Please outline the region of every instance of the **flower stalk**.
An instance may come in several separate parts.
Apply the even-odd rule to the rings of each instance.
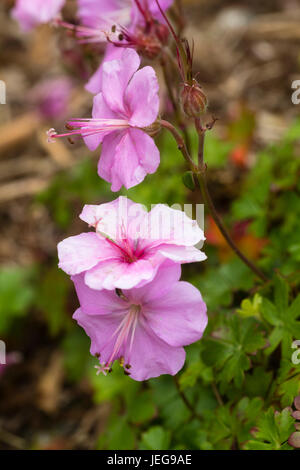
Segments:
[[[210,195],[206,179],[206,173],[207,167],[204,161],[204,147],[205,133],[213,127],[215,119],[203,129],[200,118],[195,118],[195,126],[199,137],[198,156],[198,164],[195,163],[190,154],[183,138],[176,128],[172,124],[167,121],[163,120],[160,121],[161,125],[171,133],[176,141],[178,147],[198,182],[204,203],[208,208],[213,219],[227,243],[235,253],[248,267],[251,270],[264,282],[268,281],[268,279],[262,271],[250,260],[243,254],[231,237],[216,209],[212,199]]]

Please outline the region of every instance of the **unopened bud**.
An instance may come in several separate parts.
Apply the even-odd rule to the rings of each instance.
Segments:
[[[204,92],[198,83],[194,78],[192,85],[185,83],[183,89],[181,93],[181,101],[182,107],[186,115],[191,118],[198,118],[202,114],[206,112],[208,104],[207,98]]]

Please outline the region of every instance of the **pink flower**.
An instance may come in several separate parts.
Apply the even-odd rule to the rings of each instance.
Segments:
[[[72,89],[72,83],[70,79],[64,76],[47,79],[37,84],[29,93],[29,101],[36,107],[43,118],[49,119],[52,118],[61,119],[66,116],[71,95]]]
[[[80,218],[95,228],[96,232],[89,232],[67,238],[58,244],[59,267],[70,275],[83,274],[83,278],[86,285],[93,289],[103,289],[112,290],[117,288],[126,289],[143,285],[153,280],[159,267],[167,260],[177,263],[185,263],[206,260],[205,254],[193,246],[204,239],[204,234],[195,221],[186,216],[184,212],[159,204],[148,213],[140,204],[136,204],[125,197],[120,197],[114,201],[100,205],[85,205]]]
[[[115,360],[119,359],[125,373],[135,380],[140,381],[164,374],[174,375],[183,367],[185,359],[184,346],[199,340],[202,336],[207,324],[206,306],[199,291],[192,285],[186,282],[179,281],[181,269],[179,265],[173,265],[164,264],[160,269],[152,282],[143,287],[125,290],[119,296],[116,292],[94,290],[87,287],[82,274],[73,277],[80,304],[80,308],[75,312],[73,317],[91,339],[91,354],[99,358],[98,373],[102,372],[106,375]]]
[[[47,23],[56,17],[62,8],[66,0],[17,0],[16,6],[12,9],[12,17],[18,21],[24,31],[29,31],[35,26],[41,23]]]
[[[160,161],[160,154],[153,140],[143,129],[153,123],[157,119],[159,108],[158,83],[154,69],[148,66],[138,70],[140,63],[140,59],[137,53],[131,49],[124,49],[120,60],[105,62],[103,66],[102,92],[95,96],[92,115],[92,119],[81,119],[69,121],[67,125],[74,129],[68,133],[57,135],[52,129],[48,134],[50,138],[69,136],[78,134],[83,137],[87,146],[93,151],[102,143],[102,152],[98,167],[98,175],[112,184],[111,191],[119,191],[123,185],[128,189],[142,182],[147,174],[155,173]]]
[[[155,54],[156,49],[160,51],[162,39],[162,27],[169,31],[164,24],[157,23],[163,19],[155,0],[79,0],[79,9],[78,14],[82,25],[76,28],[76,33],[82,42],[105,42],[109,39],[112,43],[108,44],[103,61],[89,81],[86,86],[87,90],[94,94],[99,93],[102,88],[102,83],[103,63],[109,60],[118,59],[123,55],[120,47],[115,47],[114,44],[124,47],[133,47],[139,52],[143,53],[151,57],[151,54]],[[160,0],[161,9],[166,10],[173,2],[173,0]],[[115,27],[115,33],[111,32]],[[65,23],[65,27],[70,27]],[[122,42],[118,39],[122,37]]]

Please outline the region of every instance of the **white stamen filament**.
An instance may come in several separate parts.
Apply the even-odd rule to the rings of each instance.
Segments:
[[[138,305],[132,305],[129,311],[116,330],[113,335],[113,337],[118,335],[115,343],[113,351],[110,357],[105,366],[108,367],[112,364],[117,357],[123,345],[126,347],[129,336],[131,334],[129,349],[128,354],[130,354],[132,347],[133,343],[139,315],[141,311],[141,307]]]

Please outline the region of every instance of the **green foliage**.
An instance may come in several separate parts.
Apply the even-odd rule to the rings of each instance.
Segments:
[[[267,274],[269,281],[263,285],[234,254],[222,259],[218,248],[206,242],[204,249],[208,255],[207,261],[183,267],[184,278],[199,288],[208,307],[209,324],[202,340],[186,348],[186,364],[177,377],[163,376],[144,383],[135,382],[123,373],[123,369],[115,363],[112,374],[97,376],[94,366],[98,362],[89,355],[90,340],[71,318],[76,305],[73,288],[66,275],[57,269],[53,262],[30,269],[16,267],[4,268],[0,271],[0,335],[9,335],[32,312],[46,325],[53,341],[57,341],[63,354],[67,380],[74,385],[82,380],[92,388],[91,397],[97,405],[109,408],[109,415],[97,442],[97,449],[290,449],[288,441],[294,430],[294,421],[289,410],[300,391],[300,364],[292,363],[292,342],[300,339],[300,275],[299,271],[300,251],[300,185],[299,181],[300,161],[297,152],[300,124],[298,119],[281,142],[260,151],[252,168],[242,174],[238,187],[239,194],[227,206],[228,194],[224,195],[225,205],[217,201],[222,211],[228,210],[225,217],[231,229],[237,220],[249,222],[248,233],[268,240],[256,262]],[[102,181],[95,172],[96,161],[87,159],[70,170],[60,173],[49,188],[37,197],[37,202],[47,207],[60,231],[66,229],[74,218],[74,206],[80,210],[83,203],[99,203],[112,199],[108,184]],[[171,136],[164,132],[157,140],[161,153],[161,165],[155,174],[147,176],[144,183],[122,193],[143,204],[199,202],[197,189],[193,193],[190,175],[181,176],[187,169]],[[253,131],[254,122],[251,113],[245,111],[238,122],[230,124],[226,143],[208,131],[205,146],[205,159],[212,171],[227,167],[229,153],[241,142],[248,141]],[[192,149],[196,152],[197,138],[195,132],[190,131]]]
[[[166,430],[159,426],[154,426],[142,434],[141,449],[152,450],[165,450],[169,449],[170,441],[170,432],[166,431]]]
[[[241,304],[241,308],[237,310],[237,313],[243,317],[255,317],[259,319],[260,317],[260,308],[262,301],[262,297],[258,294],[256,293],[252,299],[247,298],[243,300]]]
[[[65,336],[62,342],[62,348],[64,355],[64,362],[67,375],[70,380],[76,381],[82,378],[83,375],[86,371],[88,365],[89,357],[88,351],[89,349],[89,339],[82,330],[77,328],[74,326]]]
[[[218,338],[210,337],[206,339],[206,346],[202,355],[207,365],[214,366],[219,370],[218,379],[222,384],[227,384],[233,379],[236,387],[241,387],[244,379],[244,375],[245,371],[249,370],[251,366],[250,354],[256,354],[257,350],[263,348],[266,343],[263,333],[259,328],[258,324],[252,318],[240,319],[235,316],[228,320],[223,331],[217,332]]]
[[[66,304],[67,298],[70,288],[72,285],[68,278],[55,266],[47,271],[41,278],[40,287],[37,296],[37,305],[42,311],[45,316],[48,326],[50,335],[56,335],[66,328],[70,327],[71,321],[70,316],[66,315]]]
[[[279,344],[281,344],[283,356],[290,356],[291,346],[293,339],[300,338],[300,323],[298,319],[300,315],[300,293],[289,307],[288,290],[288,284],[278,277],[275,279],[274,300],[274,304],[268,298],[263,298],[261,308],[262,316],[268,323],[274,327],[269,337],[269,341],[270,345],[266,351],[269,355]]]
[[[35,292],[33,285],[33,270],[31,269],[13,266],[9,267],[3,267],[0,271],[0,335],[6,335],[17,319],[26,315],[33,303]]]
[[[255,439],[251,439],[245,444],[244,448],[250,450],[287,450],[292,448],[287,443],[288,438],[294,430],[294,418],[292,417],[289,409],[285,409],[281,412],[276,412],[271,408],[261,416],[258,422],[258,430],[254,433]]]

